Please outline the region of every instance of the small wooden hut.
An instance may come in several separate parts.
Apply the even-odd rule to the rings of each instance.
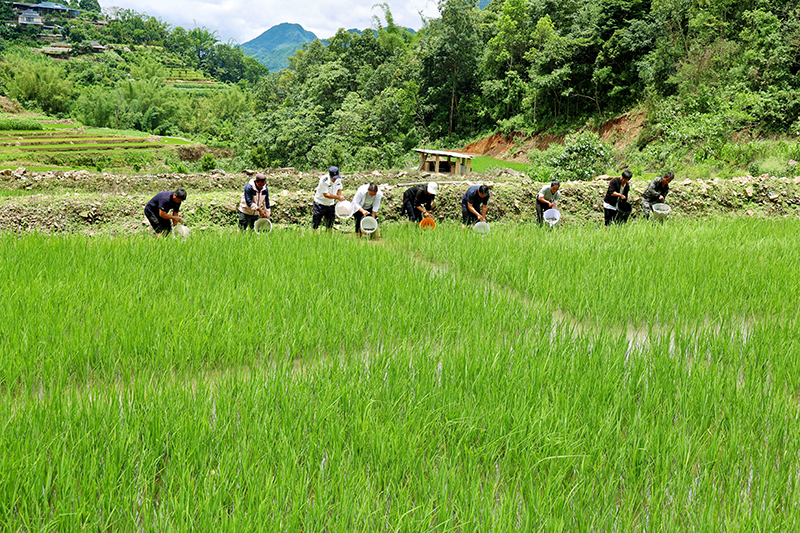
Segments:
[[[471,170],[471,160],[473,156],[456,152],[421,149],[415,149],[413,150],[421,155],[421,162],[419,170],[425,170],[438,173],[461,174],[469,173]]]

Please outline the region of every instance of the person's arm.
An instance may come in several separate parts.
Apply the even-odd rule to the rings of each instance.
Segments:
[[[546,193],[546,189],[541,189],[543,190],[539,191],[539,197],[535,200],[544,204],[551,209],[553,208],[553,203],[549,201],[544,196],[545,191]]]
[[[269,219],[271,216],[271,210],[270,206],[268,189],[266,185],[264,185],[264,207],[261,209],[259,209],[259,214],[261,217]]]
[[[416,192],[414,203],[414,207],[426,216],[428,216],[431,208],[431,201],[427,198],[427,194],[424,189],[420,189]]]
[[[162,209],[159,208],[159,217],[163,219],[167,219],[172,221],[174,226],[183,221],[181,217],[176,214],[172,215]]]
[[[543,194],[540,193],[537,199],[537,201],[541,202],[543,204],[547,205],[549,208],[553,208],[553,203],[549,201],[544,198]]]
[[[488,211],[488,204],[484,204],[482,207],[481,212],[481,216],[479,216],[479,218],[481,221],[485,221],[486,215]]]
[[[542,191],[540,191],[537,197],[537,202],[541,202],[540,203],[549,205],[549,202],[545,199]]]
[[[611,195],[614,196],[618,197],[623,200],[625,200],[626,196],[622,193],[623,188],[622,190],[621,180],[618,184],[614,184],[612,180],[612,187],[616,189],[617,186],[619,186],[619,190],[614,190]]]
[[[338,191],[335,193],[325,192],[324,191],[323,196],[330,199],[335,199],[340,201],[344,201],[345,200],[344,196],[341,195],[341,187],[340,187],[336,189]]]

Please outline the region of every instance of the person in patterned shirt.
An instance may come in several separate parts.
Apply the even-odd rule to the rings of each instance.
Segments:
[[[661,177],[657,177],[652,180],[642,195],[641,199],[644,218],[649,218],[652,211],[652,204],[662,203],[669,192],[669,184],[674,178],[674,173],[668,171]]]

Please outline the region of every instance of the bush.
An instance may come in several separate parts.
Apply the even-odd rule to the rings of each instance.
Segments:
[[[217,163],[215,157],[210,153],[206,153],[199,159],[200,168],[206,172],[212,170],[216,167]]]
[[[553,157],[547,164],[555,169],[554,176],[561,180],[590,180],[607,168],[611,163],[612,150],[610,146],[600,140],[599,135],[593,132],[582,132],[566,136],[563,150]]]
[[[266,168],[270,166],[266,150],[263,146],[259,145],[250,150],[250,159],[253,165],[258,168]]]

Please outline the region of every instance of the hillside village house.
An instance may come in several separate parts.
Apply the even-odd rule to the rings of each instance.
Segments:
[[[41,19],[45,16],[53,14],[73,18],[78,18],[81,10],[69,8],[61,4],[50,2],[41,2],[37,4],[19,3],[15,1],[12,5],[12,9],[20,15],[19,23],[24,24],[37,24],[34,22],[23,22],[22,15],[30,10],[39,14],[39,24],[43,23]]]
[[[43,26],[43,20],[41,15],[36,11],[28,9],[20,13],[18,19],[18,23],[24,25],[30,25]]]

